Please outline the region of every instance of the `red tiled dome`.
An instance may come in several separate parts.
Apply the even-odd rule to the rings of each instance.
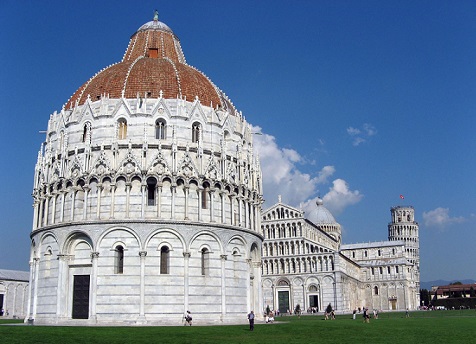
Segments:
[[[213,83],[202,73],[186,63],[179,40],[168,26],[157,20],[143,24],[131,38],[123,58],[121,62],[110,66],[100,71],[76,91],[66,104],[66,108],[84,104],[88,96],[94,101],[105,95],[111,98],[134,98],[138,96],[152,98],[159,98],[161,90],[163,98],[181,98],[192,101],[197,97],[203,105],[215,107],[220,106],[226,109],[232,107],[231,103]]]

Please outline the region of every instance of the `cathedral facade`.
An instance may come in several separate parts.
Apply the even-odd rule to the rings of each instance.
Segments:
[[[50,115],[45,141],[38,154],[33,191],[34,215],[31,237],[30,279],[27,318],[43,324],[146,324],[163,323],[179,324],[188,309],[201,321],[226,323],[261,306],[261,250],[260,219],[262,199],[262,178],[258,158],[254,155],[251,127],[226,95],[200,71],[187,63],[178,38],[156,15],[154,19],[140,27],[131,37],[122,60],[96,73],[75,92],[60,112]]]
[[[329,304],[335,312],[343,313],[365,308],[388,311],[395,310],[416,309],[419,305],[419,243],[418,224],[414,219],[414,207],[391,207],[392,220],[388,226],[388,240],[361,244],[342,244],[341,228],[328,209],[324,207],[323,201],[319,199],[314,210],[307,215],[303,211],[279,202],[263,212],[261,228],[264,239],[262,265],[263,300],[265,307],[282,312],[293,312],[298,308],[302,311],[311,311],[324,312]]]

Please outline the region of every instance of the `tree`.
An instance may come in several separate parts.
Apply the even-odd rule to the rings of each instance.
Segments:
[[[473,287],[471,285],[469,293],[470,295],[470,297],[476,297],[476,293]]]
[[[431,296],[430,292],[426,289],[420,289],[420,299],[424,306],[429,306],[431,300]]]

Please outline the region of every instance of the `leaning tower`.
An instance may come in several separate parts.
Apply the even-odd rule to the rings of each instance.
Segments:
[[[180,324],[186,311],[191,311],[196,322],[232,322],[252,310],[261,308],[261,253],[260,216],[262,200],[262,177],[258,157],[254,154],[251,126],[226,95],[203,73],[186,62],[179,39],[167,25],[159,21],[157,13],[153,20],[142,25],[131,37],[122,60],[99,71],[78,88],[62,109],[49,117],[45,140],[38,154],[33,191],[33,226],[31,234],[30,283],[28,317],[38,323],[85,324]]]
[[[406,256],[409,262],[419,267],[419,226],[414,217],[414,208],[410,206],[397,206],[391,208],[392,221],[388,226],[388,240],[393,241],[400,240],[405,242],[406,252]]]

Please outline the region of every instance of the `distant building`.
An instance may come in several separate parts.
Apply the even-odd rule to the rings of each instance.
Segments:
[[[431,290],[431,295],[436,297],[436,300],[439,300],[451,298],[466,298],[473,297],[476,290],[476,283],[471,284],[455,284],[440,286],[433,286]]]
[[[263,212],[261,229],[264,236],[262,266],[262,275],[264,307],[269,306],[282,312],[295,309],[298,304],[303,311],[314,309],[323,312],[329,303],[337,312],[349,312],[358,308],[367,307],[371,309],[392,310],[416,309],[419,305],[419,244],[418,225],[414,220],[414,207],[391,207],[392,222],[388,225],[388,241],[383,241],[358,244],[341,244],[341,227],[319,198],[316,208],[307,217],[302,211],[279,202]]]
[[[27,313],[28,292],[29,272],[23,271],[8,270],[0,269],[0,316],[7,318],[24,318]]]

